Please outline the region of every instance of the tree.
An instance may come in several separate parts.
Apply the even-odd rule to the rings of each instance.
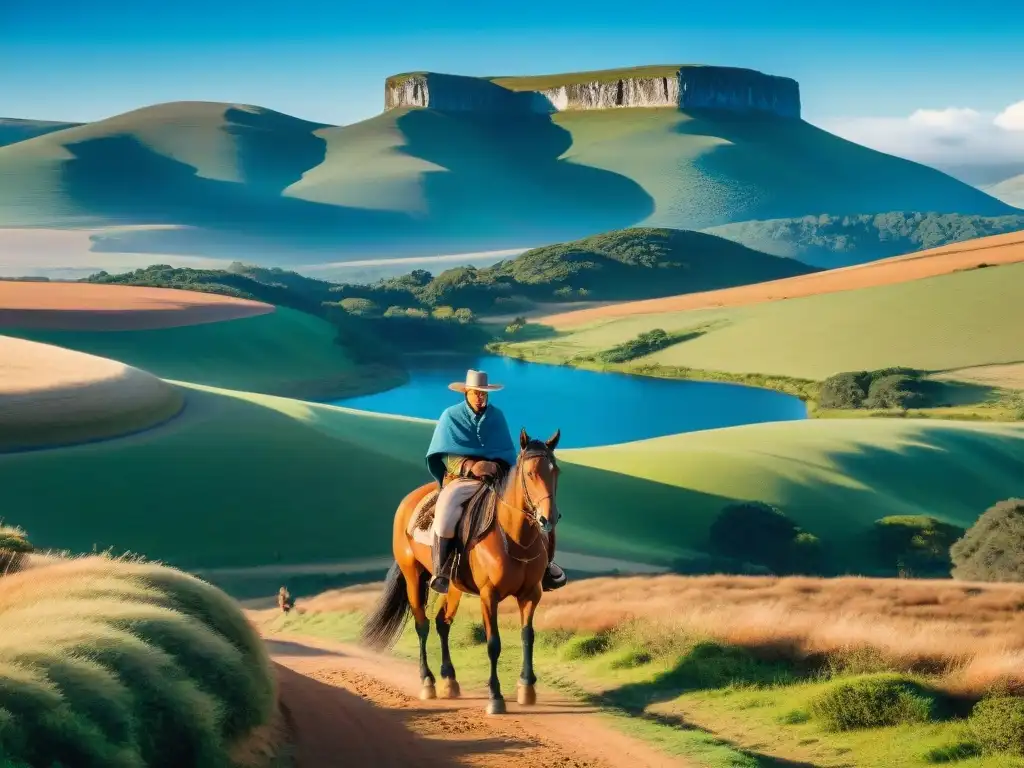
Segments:
[[[997,503],[984,512],[964,536],[953,544],[950,553],[953,564],[952,576],[957,580],[1024,582],[1024,499],[1012,498]]]
[[[952,544],[964,535],[964,529],[924,515],[887,516],[876,521],[871,532],[871,543],[874,555],[878,563],[885,568],[908,572],[918,576],[936,575],[945,577],[949,574],[952,564],[949,551]]]
[[[789,517],[772,505],[756,501],[751,501],[727,505],[717,516],[710,529],[710,540],[713,548],[722,555],[769,568],[776,574],[818,572],[820,567],[821,547],[817,537],[802,531]]]

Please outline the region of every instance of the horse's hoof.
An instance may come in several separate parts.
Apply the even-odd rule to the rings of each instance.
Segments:
[[[446,699],[455,699],[460,697],[461,691],[459,684],[455,679],[442,679],[440,686],[440,697]]]
[[[488,703],[486,711],[488,715],[498,715],[505,714],[507,711],[504,699],[490,699]]]
[[[524,706],[531,706],[536,704],[537,699],[535,686],[519,683],[517,686],[517,703]]]
[[[421,689],[419,698],[422,700],[432,700],[437,698],[435,686],[432,684],[424,684]]]

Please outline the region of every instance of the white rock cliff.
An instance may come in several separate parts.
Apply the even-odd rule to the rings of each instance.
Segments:
[[[537,90],[512,90],[485,79],[434,73],[419,73],[389,78],[385,86],[385,110],[401,107],[419,107],[450,111],[551,113],[572,110],[598,110],[633,107],[675,107],[681,109],[716,109],[744,113],[768,113],[782,118],[799,119],[801,114],[799,86],[795,80],[738,68],[683,66],[672,76],[625,76],[621,78],[587,79],[587,73],[581,73],[579,81]]]

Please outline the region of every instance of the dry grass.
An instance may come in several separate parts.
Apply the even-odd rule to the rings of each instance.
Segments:
[[[232,320],[274,312],[274,306],[261,302],[208,293],[165,288],[82,283],[0,281],[0,328],[110,331],[149,330]]]
[[[694,638],[706,638],[754,650],[759,656],[854,670],[891,669],[944,675],[944,687],[953,694],[976,698],[995,687],[1024,692],[1024,585],[971,583],[946,580],[881,579],[849,577],[835,579],[713,576],[666,576],[601,578],[578,581],[557,592],[546,594],[537,615],[537,629],[593,633],[613,631],[636,635],[638,647],[669,649],[691,643]],[[366,612],[378,594],[379,584],[330,591],[309,600],[299,601],[298,609],[310,612]],[[516,614],[515,601],[506,601],[501,608],[503,614]],[[462,613],[476,619],[475,607],[463,606]]]
[[[937,248],[848,267],[755,284],[699,293],[615,304],[537,317],[536,323],[560,329],[637,314],[651,314],[739,306],[901,283],[979,267],[983,265],[996,266],[1024,261],[1024,232],[1014,232],[951,244]]]
[[[46,344],[0,336],[0,451],[82,442],[134,432],[165,421],[181,411],[183,400],[180,391],[172,385],[146,372],[119,362]]]
[[[159,565],[97,556],[70,559],[50,557],[0,580],[0,708],[17,716],[0,733],[0,754],[25,763],[122,766],[230,765],[231,755],[247,760],[267,751],[276,704],[276,686],[270,660],[258,636],[234,602],[219,590],[191,576]]]

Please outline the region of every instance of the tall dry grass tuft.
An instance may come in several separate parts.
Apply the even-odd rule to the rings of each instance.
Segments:
[[[710,639],[751,649],[759,656],[848,671],[896,670],[944,675],[945,687],[958,696],[976,697],[994,689],[1024,692],[1024,585],[905,579],[715,576],[692,577],[667,575],[599,578],[576,581],[559,591],[545,594],[537,615],[537,629],[593,633],[613,631],[625,637],[635,636],[637,647],[668,653],[698,639]],[[332,591],[299,604],[307,611],[365,611],[377,595],[377,584]],[[504,615],[517,614],[514,600],[500,606]]]
[[[0,578],[0,710],[12,713],[11,727],[0,728],[0,754],[35,765],[56,763],[86,766],[231,766],[231,753],[271,723],[276,710],[276,683],[269,658],[256,632],[231,599],[211,585],[161,565],[100,556],[60,560]]]

